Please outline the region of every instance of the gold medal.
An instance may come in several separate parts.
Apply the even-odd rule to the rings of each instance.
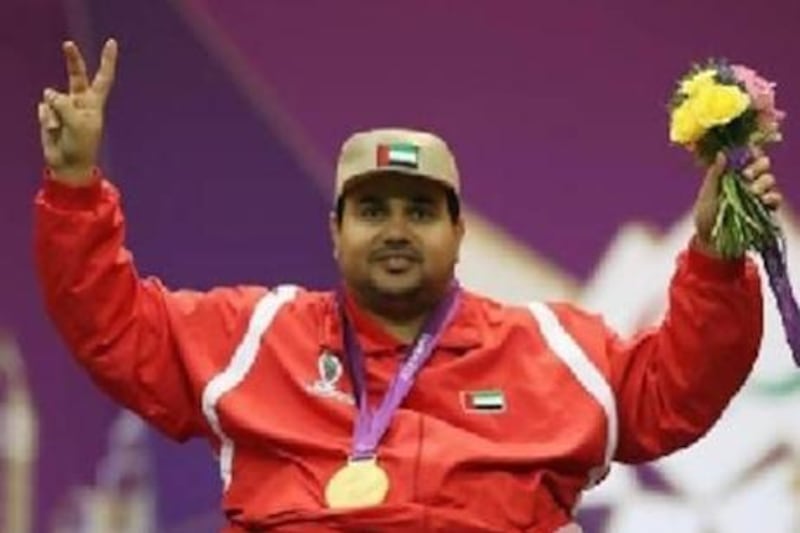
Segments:
[[[333,509],[339,509],[374,506],[383,502],[389,490],[389,479],[387,473],[379,466],[374,458],[368,459],[352,460],[338,470],[327,483],[325,491],[325,499],[328,506]]]

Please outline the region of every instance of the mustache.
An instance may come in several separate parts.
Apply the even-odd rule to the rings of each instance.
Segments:
[[[409,245],[402,245],[400,246],[384,246],[376,249],[371,252],[368,257],[370,261],[379,261],[395,257],[401,257],[413,261],[420,262],[422,259],[422,254],[415,248]]]

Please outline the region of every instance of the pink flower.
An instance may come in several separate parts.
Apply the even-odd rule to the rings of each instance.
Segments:
[[[786,113],[780,110],[775,107],[775,83],[766,80],[757,74],[757,72],[743,65],[732,65],[732,69],[737,80],[741,81],[744,85],[753,103],[754,108],[758,114],[758,125],[759,129],[768,134],[778,132],[780,123],[785,117]]]

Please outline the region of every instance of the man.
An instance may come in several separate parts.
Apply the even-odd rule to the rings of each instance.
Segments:
[[[407,130],[372,130],[354,135],[343,145],[336,173],[335,206],[329,225],[343,282],[338,292],[314,292],[291,287],[232,287],[206,292],[170,292],[155,279],[140,279],[123,242],[124,224],[118,193],[96,166],[105,104],[113,81],[118,45],[107,42],[95,80],[90,82],[77,46],[64,43],[70,90],[66,94],[47,89],[38,108],[47,173],[36,203],[36,254],[48,311],[79,362],[108,394],[175,439],[205,436],[218,458],[229,531],[555,531],[568,526],[582,490],[602,480],[612,460],[639,462],[655,459],[695,441],[715,423],[752,368],[762,333],[762,305],[757,270],[747,259],[721,260],[709,245],[724,157],[709,168],[695,204],[696,234],[680,258],[670,289],[670,310],[661,326],[625,343],[595,317],[566,304],[508,307],[460,288],[453,275],[464,230],[457,165],[445,142],[432,134]],[[760,154],[746,170],[752,190],[772,209],[782,203],[766,158]]]

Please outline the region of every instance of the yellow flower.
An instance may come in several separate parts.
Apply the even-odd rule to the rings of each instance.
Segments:
[[[692,97],[687,100],[695,119],[703,128],[707,129],[728,123],[742,114],[750,106],[750,99],[747,93],[735,85],[726,85],[714,84],[703,87]]]
[[[691,88],[695,93],[682,102],[672,113],[670,127],[670,141],[681,144],[691,144],[697,141],[711,128],[729,123],[747,110],[751,103],[749,95],[736,85],[721,85],[711,80],[710,84],[699,80]]]
[[[691,101],[686,100],[672,112],[670,124],[670,142],[686,145],[694,143],[707,131],[699,124],[692,111]]]
[[[708,69],[699,72],[690,78],[683,80],[680,86],[680,92],[690,98],[692,97],[705,87],[716,84],[715,79],[714,79],[717,73],[715,69]]]

